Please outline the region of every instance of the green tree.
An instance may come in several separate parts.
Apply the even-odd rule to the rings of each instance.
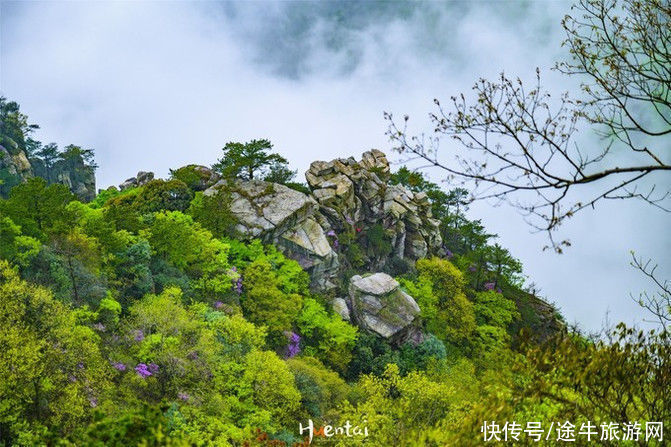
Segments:
[[[189,216],[176,211],[157,213],[151,218],[149,228],[140,233],[149,241],[154,253],[188,275],[192,288],[200,293],[200,298],[212,301],[225,300],[231,297],[232,280],[237,279],[238,275],[230,269],[228,258],[229,245],[213,237],[211,233],[192,220]]]
[[[84,445],[98,447],[123,447],[133,445],[148,447],[187,447],[193,445],[185,436],[170,429],[171,421],[169,417],[169,407],[144,406],[139,409],[129,409],[119,414],[106,415],[98,412],[96,419],[86,428],[84,433],[73,437],[72,442],[76,445]]]
[[[512,322],[521,317],[514,302],[504,297],[503,293],[498,293],[494,291],[486,291],[475,293],[474,305],[477,325],[476,331],[477,335],[473,341],[480,353],[484,353],[502,349],[508,348],[511,339],[509,331]]]
[[[92,304],[98,304],[90,302],[100,297],[93,296],[87,289],[89,288],[87,282],[91,280],[95,281],[101,265],[101,256],[99,244],[96,239],[83,233],[80,228],[76,228],[69,232],[58,236],[53,239],[52,246],[54,252],[62,257],[64,268],[66,269],[69,280],[72,293],[72,302],[79,306],[85,303]]]
[[[191,165],[184,166],[174,170],[170,168],[170,178],[179,180],[186,184],[192,191],[203,191],[217,180],[216,176],[210,170],[205,167],[191,164]]]
[[[228,142],[223,149],[224,154],[212,168],[227,178],[238,178],[244,180],[262,179],[266,178],[270,181],[281,183],[288,183],[295,176],[295,172],[288,169],[288,161],[278,154],[270,153],[273,146],[269,140],[263,139],[259,140],[252,140],[246,143]]]
[[[58,154],[58,158],[64,163],[64,167],[70,172],[78,173],[79,169],[83,166],[87,168],[98,168],[94,161],[94,151],[91,149],[84,149],[79,146],[70,144],[66,146],[60,154]]]
[[[270,345],[275,348],[283,346],[286,342],[285,332],[290,331],[297,319],[302,307],[302,296],[296,293],[287,293],[281,289],[281,283],[268,260],[260,258],[250,264],[243,272],[244,286],[244,293],[241,299],[241,304],[245,317],[255,324],[268,326]]]
[[[38,158],[44,163],[45,173],[45,178],[49,184],[54,182],[53,175],[53,170],[56,163],[60,157],[60,153],[58,147],[55,143],[50,143],[40,147],[40,148],[33,153],[34,156]]]
[[[237,222],[235,216],[231,211],[230,206],[232,200],[230,191],[222,187],[211,195],[206,195],[201,192],[197,192],[188,209],[186,212],[197,222],[210,231],[214,236],[219,238],[226,237],[234,237],[236,234],[236,226]]]
[[[321,417],[330,410],[336,408],[347,396],[349,388],[346,382],[336,373],[325,367],[319,360],[312,357],[305,357],[301,356],[287,360],[286,362],[295,378],[297,387],[301,394],[301,404],[306,412],[306,417]]]
[[[137,212],[141,214],[162,211],[184,211],[188,208],[193,196],[193,192],[181,181],[176,179],[167,181],[156,179],[141,187],[135,196],[132,206]]]
[[[75,198],[66,186],[58,184],[48,185],[43,178],[34,177],[12,189],[9,199],[5,201],[0,201],[0,212],[11,218],[13,222],[21,227],[21,231],[26,235],[45,241],[48,235],[65,231],[69,226],[70,215],[66,210],[66,205]]]
[[[243,380],[252,392],[253,403],[259,408],[268,412],[273,425],[290,427],[296,420],[296,411],[300,405],[300,392],[296,389],[294,378],[286,363],[281,360],[275,353],[267,351],[255,351],[250,352],[245,359]]]
[[[42,288],[30,285],[20,279],[17,273],[4,261],[0,261],[0,344],[3,348],[0,352],[0,443],[7,445],[41,445],[50,431],[56,439],[72,433],[90,420],[94,408],[104,401],[108,389],[108,366],[103,360],[98,347],[98,336],[89,328],[79,324],[75,313],[53,298],[50,292]]]
[[[304,350],[305,354],[314,356],[336,371],[345,372],[351,359],[351,352],[357,337],[357,328],[342,320],[340,316],[336,314],[329,315],[324,307],[313,298],[304,298],[303,303],[303,308],[298,318],[298,328],[304,337],[303,342],[309,345]]]
[[[136,368],[140,365],[147,365],[148,373],[131,375],[127,384],[147,402],[158,404],[166,400],[176,400],[180,392],[188,393],[195,398],[199,393],[208,391],[207,380],[208,369],[216,362],[217,349],[214,332],[201,317],[201,307],[184,308],[181,291],[177,288],[168,288],[158,295],[148,295],[131,306],[123,324],[127,333],[132,335],[123,351],[115,352],[116,361],[125,362],[129,369]],[[194,361],[189,356],[194,357],[194,352],[200,361]],[[141,338],[136,334],[142,334]]]
[[[397,365],[389,364],[381,376],[365,376],[357,385],[357,391],[362,397],[357,406],[344,404],[342,419],[351,421],[353,425],[368,428],[369,435],[365,441],[374,445],[448,445],[443,442],[425,444],[421,441],[425,432],[441,424],[448,416],[455,405],[455,386],[448,382],[434,381],[423,372],[413,372],[404,377],[401,376]]]
[[[447,260],[436,258],[418,260],[416,266],[420,281],[431,284],[431,290],[435,298],[436,319],[428,322],[429,326],[439,338],[455,345],[463,347],[467,345],[475,326],[475,317],[473,305],[466,297],[464,293],[465,282],[462,273],[452,264]]]
[[[638,421],[645,427],[645,422],[668,420],[671,415],[671,398],[668,391],[671,384],[671,377],[668,373],[671,359],[669,332],[663,331],[658,333],[638,331],[620,324],[617,328],[604,332],[605,339],[591,339],[573,331],[559,334],[541,345],[529,344],[523,348],[524,355],[517,355],[507,361],[500,361],[496,369],[499,376],[480,388],[480,396],[451,428],[447,444],[474,446],[482,445],[481,427],[484,420],[515,421],[524,426],[529,421],[570,421],[578,427],[590,420],[593,424]],[[631,445],[663,446],[665,442],[645,441],[644,437]],[[612,445],[612,441],[600,441],[604,445]]]
[[[10,218],[6,217],[0,217],[0,258],[4,259],[23,267],[27,266],[30,262],[39,253],[41,246],[39,241],[29,236],[22,235],[20,227],[14,224]]]
[[[113,272],[110,276],[110,282],[125,308],[133,301],[142,297],[146,294],[154,291],[154,280],[151,269],[151,246],[147,240],[139,238],[137,241],[134,241],[122,250],[118,251],[110,261]]]

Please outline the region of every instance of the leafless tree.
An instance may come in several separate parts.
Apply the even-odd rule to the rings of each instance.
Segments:
[[[430,166],[444,169],[452,179],[473,182],[473,198],[505,201],[520,209],[534,229],[548,232],[551,248],[559,252],[570,242],[553,240],[553,232],[564,221],[585,208],[593,208],[598,201],[609,199],[639,199],[668,212],[670,208],[671,140],[671,3],[667,0],[579,0],[562,22],[566,35],[563,45],[569,49],[567,60],[558,62],[554,68],[560,72],[581,79],[581,89],[574,94],[564,93],[555,98],[542,87],[540,70],[536,69],[536,82],[529,88],[519,79],[510,79],[503,74],[495,81],[480,79],[474,84],[475,100],[471,101],[463,94],[451,98],[449,107],[444,107],[438,99],[434,100],[437,110],[429,114],[434,128],[431,136],[407,136],[407,116],[399,124],[390,113],[384,114],[389,123],[388,133],[398,151],[423,160]],[[452,158],[439,145],[444,136],[456,140],[459,148]],[[599,134],[598,142],[580,135],[588,128]],[[580,199],[580,188],[588,199]]]
[[[654,293],[642,292],[638,298],[632,297],[639,305],[650,312],[656,319],[655,323],[659,323],[665,331],[671,324],[671,281],[662,279],[655,273],[659,265],[653,264],[651,260],[644,261],[644,259],[635,255],[633,251],[631,253],[632,258],[631,265],[640,271],[654,283],[655,289]]]

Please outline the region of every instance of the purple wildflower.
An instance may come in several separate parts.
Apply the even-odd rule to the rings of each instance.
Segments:
[[[241,294],[243,289],[243,280],[241,276],[240,276],[235,283],[234,282],[233,288],[237,294]]]
[[[148,366],[148,370],[153,374],[154,374],[158,373],[159,369],[159,367],[158,365],[154,363],[150,363]]]
[[[223,307],[223,302],[219,301],[218,301],[214,303],[214,307],[215,309],[219,309]]]
[[[79,362],[77,365],[77,366],[79,369],[83,369],[84,368],[84,364],[83,362]]]
[[[93,325],[93,328],[98,331],[103,332],[107,329],[106,328],[104,324],[100,323],[97,323]]]
[[[178,398],[183,401],[188,401],[190,398],[189,394],[184,392],[179,392],[178,394]]]
[[[77,378],[73,375],[69,375],[69,381],[74,383],[75,382],[77,381]]]
[[[348,224],[353,225],[354,223],[354,222],[351,217],[347,216],[345,216],[345,219]]]
[[[448,249],[446,249],[446,255],[448,259],[450,259],[454,257],[453,252],[452,252]]]
[[[496,291],[497,293],[501,294],[502,292],[501,288],[497,288]]]
[[[187,356],[188,359],[192,360],[196,360],[200,357],[198,357],[198,353],[194,351],[191,351]]]
[[[336,238],[333,242],[333,246],[334,248],[338,248],[339,244],[338,240]]]
[[[484,288],[489,291],[494,290],[495,286],[495,283],[493,282],[488,282],[484,284]]]
[[[144,340],[144,334],[142,330],[136,330],[134,340],[138,342],[140,342]]]
[[[475,265],[470,265],[472,266],[469,266],[468,270],[471,272],[476,272],[477,269]]]
[[[135,370],[143,379],[152,375],[152,372],[148,370],[147,364],[141,363],[135,367]]]
[[[325,234],[328,236],[332,237],[336,237],[336,235],[335,231],[331,229],[332,230],[330,230]]]
[[[300,336],[293,332],[288,333],[289,343],[285,349],[285,358],[291,358],[296,356],[300,351]]]
[[[97,398],[93,397],[89,399],[90,406],[94,408],[98,406],[98,402]]]
[[[119,371],[124,371],[126,370],[126,366],[124,363],[118,362],[114,362],[112,365],[113,367]]]

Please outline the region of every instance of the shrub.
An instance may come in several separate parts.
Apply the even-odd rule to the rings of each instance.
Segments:
[[[166,181],[158,179],[149,182],[141,188],[132,206],[141,214],[160,211],[164,210],[169,211],[185,211],[188,207],[193,197],[193,193],[184,182],[175,179]]]
[[[320,417],[326,413],[329,409],[334,408],[341,403],[346,396],[348,391],[348,387],[344,380],[336,373],[330,370],[326,367],[318,360],[312,357],[298,357],[286,361],[296,380],[297,387],[301,393],[301,404],[311,417]]]
[[[188,165],[174,170],[170,169],[170,174],[173,179],[181,181],[190,189],[194,191],[201,191],[206,189],[208,182],[213,174],[208,170],[196,165]]]
[[[357,336],[357,328],[342,320],[340,316],[336,314],[329,315],[322,305],[312,298],[306,298],[297,324],[306,341],[310,346],[304,350],[307,355],[313,355],[337,371],[344,372],[351,359],[351,351]]]
[[[299,314],[302,306],[302,296],[295,293],[286,293],[280,289],[280,282],[269,261],[261,258],[253,262],[244,270],[243,277],[244,291],[241,301],[242,308],[246,318],[253,323],[267,326],[269,330],[269,342],[272,347],[278,348],[286,343],[285,331],[290,331]]]

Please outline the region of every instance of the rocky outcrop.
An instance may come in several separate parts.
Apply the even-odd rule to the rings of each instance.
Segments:
[[[88,170],[82,174],[73,175],[73,173],[69,171],[57,171],[57,182],[67,186],[78,199],[83,202],[88,202],[94,199],[96,195],[96,187],[94,171],[92,170]]]
[[[26,179],[33,176],[32,167],[24,152],[20,151],[16,153],[12,153],[4,147],[0,145],[0,169],[6,170],[9,175],[16,176],[22,179]]]
[[[94,167],[86,164],[83,159],[71,158],[67,160],[56,160],[51,166],[47,167],[42,159],[34,158],[29,158],[25,151],[15,148],[10,150],[0,145],[0,196],[8,194],[10,188],[33,177],[40,177],[45,179],[49,184],[58,183],[66,185],[82,202],[92,201],[96,194],[95,172]]]
[[[126,189],[142,186],[148,183],[154,179],[154,173],[152,172],[139,171],[136,176],[131,178],[127,179],[119,185],[119,189],[122,191]]]
[[[344,231],[360,233],[365,238],[367,228],[380,224],[392,247],[392,253],[366,264],[366,268],[375,271],[383,270],[386,262],[394,258],[400,258],[412,261],[431,254],[440,254],[441,239],[437,221],[431,217],[431,205],[425,194],[413,192],[402,186],[389,184],[390,170],[386,156],[376,149],[363,153],[360,162],[352,158],[313,162],[305,175],[312,194],[307,194],[286,186],[258,180],[232,182],[222,179],[203,191],[204,195],[211,195],[225,187],[231,195],[230,210],[237,223],[237,230],[243,237],[260,239],[278,246],[290,257],[297,260],[311,275],[313,287],[322,292],[336,288],[344,259],[339,259],[338,234]],[[197,177],[210,182],[213,174],[194,165],[190,165],[171,172],[173,177],[182,179],[194,188],[191,180]],[[128,180],[133,186],[138,185],[139,176]]]
[[[440,251],[442,243],[439,228],[439,222],[431,217],[431,204],[426,194],[413,192],[403,186],[388,184],[390,173],[389,164],[383,152],[376,150],[372,150],[364,153],[361,160],[357,162],[354,158],[338,159],[328,162],[319,161],[313,162],[306,174],[306,179],[320,207],[320,211],[327,217],[332,227],[339,230],[349,226],[360,228],[381,223],[389,236],[395,257],[415,260]]]
[[[27,158],[24,153],[15,151],[11,152],[0,144],[0,198],[8,196],[12,187],[19,184],[24,181],[33,176],[32,168]]]
[[[412,297],[400,289],[399,283],[390,276],[384,273],[376,273],[369,276],[354,276],[350,279],[349,286],[350,309],[353,321],[362,328],[375,333],[387,339],[401,335],[403,331],[410,327],[420,312],[420,308]]]
[[[281,233],[290,229],[296,224],[315,214],[317,207],[316,202],[308,196],[300,192],[278,184],[258,180],[244,181],[236,181],[230,184],[225,179],[204,191],[204,195],[209,196],[215,194],[222,188],[228,188],[231,195],[230,207],[238,222],[237,229],[243,236],[260,237],[266,239],[272,233]]]

